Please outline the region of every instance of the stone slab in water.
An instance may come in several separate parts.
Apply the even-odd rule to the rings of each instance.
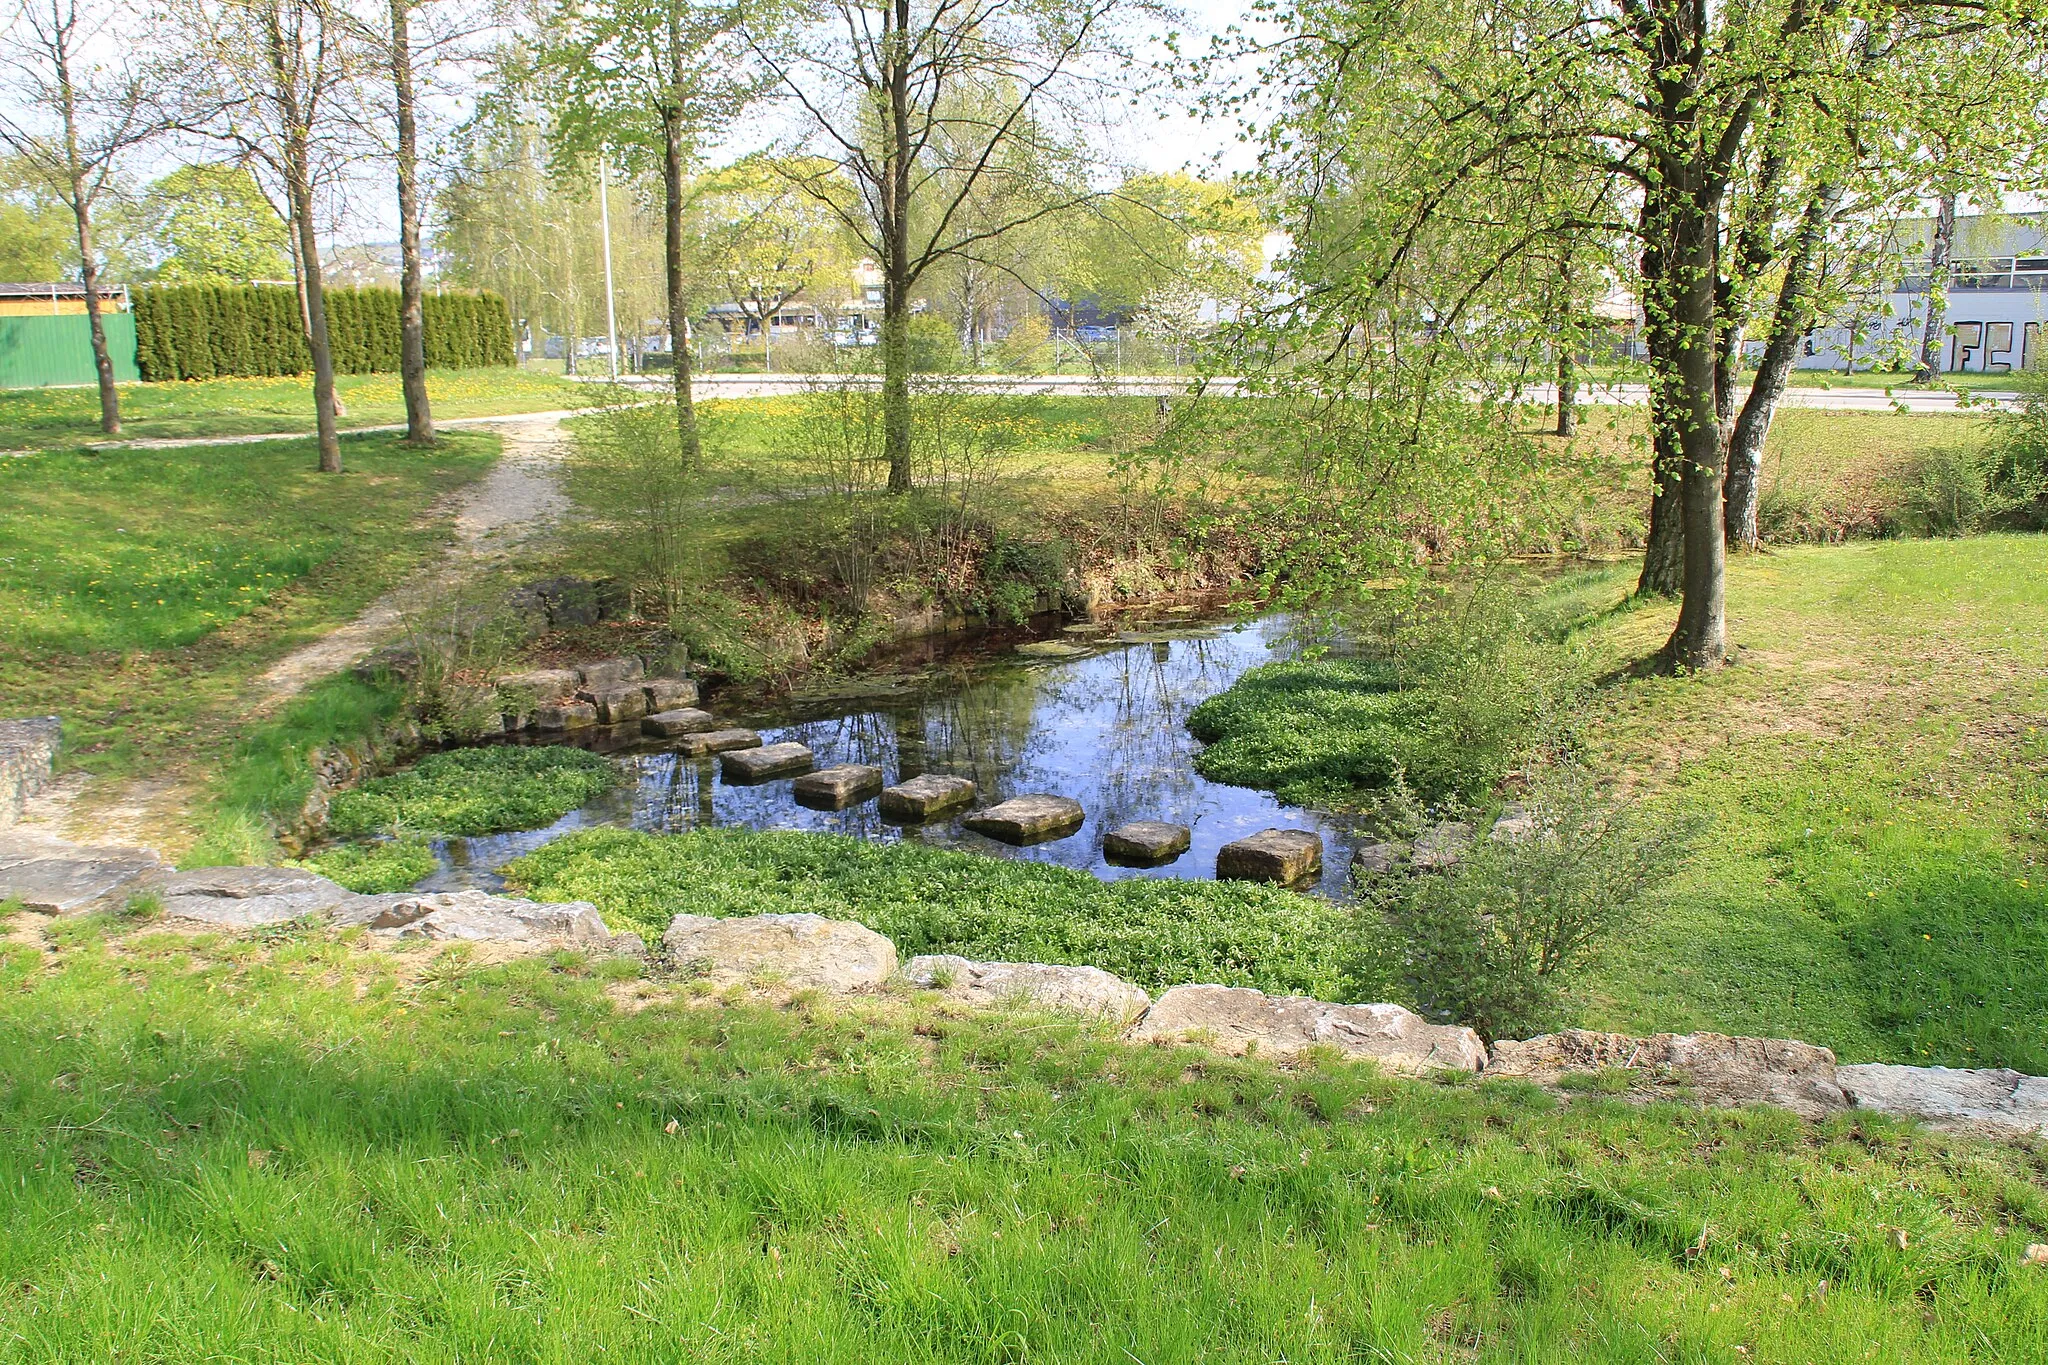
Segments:
[[[664,738],[671,738],[713,731],[718,723],[711,714],[702,710],[687,707],[660,711],[643,718],[641,727],[644,734]]]
[[[924,955],[912,959],[901,968],[904,980],[917,987],[941,991],[965,1003],[986,1007],[1015,1006],[1072,1012],[1103,1017],[1121,1024],[1142,1014],[1151,1002],[1146,991],[1096,967],[1031,963],[977,962],[953,955]]]
[[[968,779],[935,774],[926,774],[882,790],[879,799],[879,811],[885,818],[903,823],[928,821],[971,803],[977,794],[976,785]]]
[[[967,828],[997,840],[1015,845],[1033,844],[1067,836],[1079,829],[1085,821],[1085,810],[1078,801],[1050,794],[1029,794],[1016,797],[968,816],[963,822]]]
[[[1465,1027],[1432,1024],[1407,1009],[1393,1004],[1339,1005],[1301,997],[1270,996],[1255,989],[1193,984],[1165,991],[1128,1036],[1134,1041],[1164,1043],[1193,1042],[1229,1054],[1284,1058],[1318,1047],[1330,1048],[1347,1058],[1372,1060],[1388,1071],[1411,1074],[1439,1071],[1479,1072],[1487,1063],[1487,1051],[1477,1034]]]
[[[843,809],[880,792],[885,782],[883,769],[872,765],[846,764],[825,768],[798,778],[793,785],[793,796],[797,803],[813,809],[834,810]]]
[[[607,724],[618,724],[639,720],[647,714],[647,696],[642,687],[636,684],[622,684],[616,686],[588,688],[578,694],[579,698],[593,704],[600,720]]]
[[[695,757],[759,747],[763,743],[758,733],[751,730],[735,728],[691,733],[680,736],[675,749],[684,756]]]
[[[2007,1069],[1965,1069],[1941,1067],[1918,1067],[1873,1063],[1836,1067],[1836,1079],[1854,1107],[1910,1117],[1938,1126],[2048,1136],[2048,1080]]]
[[[643,683],[642,688],[650,714],[695,706],[699,699],[699,690],[695,682],[687,679],[654,679]]]
[[[1052,659],[1070,659],[1082,657],[1092,652],[1086,647],[1059,640],[1030,641],[1016,646],[1016,652],[1026,657]]]
[[[165,870],[155,852],[130,847],[77,845],[30,835],[0,835],[0,899],[17,899],[28,909],[47,914],[64,915],[123,908],[132,895],[157,889]]]
[[[596,725],[598,721],[597,708],[589,702],[576,701],[545,704],[535,708],[532,717],[533,728],[546,731],[558,731],[585,728]]]
[[[583,687],[592,689],[617,686],[641,678],[644,673],[644,665],[638,657],[624,657],[591,662],[579,666],[577,670]]]
[[[770,745],[732,750],[721,755],[721,766],[724,779],[729,782],[760,782],[796,773],[807,772],[815,763],[813,751],[805,745],[790,740]]]
[[[1219,878],[1293,884],[1321,871],[1323,848],[1321,837],[1310,831],[1270,828],[1225,845],[1219,850],[1216,874]]]
[[[1104,835],[1104,857],[1110,861],[1141,865],[1155,865],[1177,858],[1191,847],[1191,830],[1187,826],[1161,821],[1132,821]]]

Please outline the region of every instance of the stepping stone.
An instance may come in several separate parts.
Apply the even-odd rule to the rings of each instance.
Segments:
[[[805,745],[794,742],[782,742],[764,746],[735,749],[722,755],[721,764],[723,777],[729,783],[753,783],[810,770],[814,763],[814,752]]]
[[[577,669],[582,686],[589,689],[613,687],[641,678],[644,672],[643,662],[636,657],[607,659],[582,665]]]
[[[684,756],[695,757],[759,747],[763,743],[757,732],[744,729],[727,729],[692,733],[681,735],[676,750]]]
[[[1031,794],[1016,797],[968,816],[964,822],[966,828],[1003,842],[1021,846],[1069,836],[1080,828],[1085,821],[1085,812],[1080,803],[1071,799],[1049,794]]]
[[[647,704],[647,711],[651,714],[695,706],[699,699],[699,692],[696,682],[685,679],[653,679],[641,685]]]
[[[884,784],[884,774],[881,768],[868,765],[847,764],[826,768],[798,778],[793,785],[793,795],[798,804],[815,809],[840,810],[880,792]]]
[[[1321,870],[1323,848],[1320,836],[1310,831],[1270,828],[1257,834],[1226,844],[1218,853],[1216,874],[1218,878],[1294,884]]]
[[[1044,640],[1024,643],[1015,647],[1015,652],[1026,657],[1052,659],[1069,659],[1081,657],[1091,652],[1088,648],[1060,640]]]
[[[1106,859],[1112,862],[1146,866],[1171,861],[1187,851],[1191,844],[1191,830],[1186,826],[1160,821],[1134,821],[1123,825],[1105,835],[1103,849]]]
[[[926,774],[885,789],[880,793],[879,810],[884,818],[900,823],[924,822],[971,803],[977,794],[976,785],[968,779],[934,774]]]
[[[619,685],[610,687],[590,688],[578,693],[578,697],[594,705],[600,720],[607,724],[617,724],[642,719],[648,712],[646,693],[640,685]]]
[[[532,716],[533,727],[540,730],[555,731],[585,728],[598,724],[597,708],[589,702],[577,701],[546,704],[536,707]]]
[[[663,710],[642,719],[643,734],[664,738],[672,738],[712,731],[717,723],[710,713],[694,708]]]

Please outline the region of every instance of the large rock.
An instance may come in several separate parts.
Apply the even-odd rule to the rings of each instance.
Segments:
[[[695,708],[684,707],[659,711],[644,718],[642,722],[642,732],[650,736],[669,738],[711,731],[718,724],[710,713]]]
[[[1454,866],[1476,839],[1476,831],[1469,822],[1443,822],[1422,833],[1414,842],[1410,854],[1411,866],[1418,870],[1440,871]]]
[[[685,914],[676,916],[662,938],[664,949],[679,966],[691,968],[717,985],[774,980],[796,987],[845,993],[877,986],[895,973],[898,960],[894,943],[860,924],[808,914],[769,914],[723,919]]]
[[[1788,1109],[1807,1118],[1821,1118],[1848,1108],[1848,1100],[1838,1082],[1834,1056],[1830,1050],[1794,1040],[1764,1039],[1709,1033],[1682,1035],[1660,1033],[1646,1038],[1576,1029],[1520,1041],[1496,1041],[1486,1072],[1488,1077],[1515,1077],[1553,1085],[1565,1072],[1637,1071],[1646,1085],[1684,1087],[1699,1103],[1728,1108],[1762,1104]]]
[[[644,674],[644,664],[638,657],[621,657],[581,664],[577,670],[583,688],[592,690],[615,687],[642,678]]]
[[[641,686],[646,699],[648,713],[653,714],[695,706],[699,699],[699,690],[696,682],[686,679],[661,678],[648,680]]]
[[[587,728],[598,723],[597,708],[589,702],[573,701],[544,704],[536,707],[530,720],[534,728],[545,731],[559,731]]]
[[[573,669],[533,669],[499,678],[497,687],[513,701],[542,702],[572,697],[581,685],[580,675]]]
[[[48,914],[64,915],[123,908],[133,895],[157,890],[165,870],[153,851],[131,847],[80,845],[18,832],[0,837],[0,900],[17,899],[28,909]]]
[[[687,757],[696,757],[762,746],[762,739],[756,731],[735,728],[691,733],[680,736],[675,747],[677,752]]]
[[[647,695],[641,686],[629,684],[587,687],[578,693],[578,697],[594,705],[599,720],[606,724],[618,724],[641,720],[647,713]]]
[[[1339,1005],[1301,997],[1269,996],[1257,990],[1213,985],[1176,986],[1162,995],[1128,1035],[1135,1041],[1197,1043],[1231,1055],[1292,1056],[1315,1047],[1332,1047],[1347,1058],[1373,1060],[1388,1071],[1407,1074],[1441,1071],[1477,1072],[1487,1064],[1487,1050],[1476,1033],[1464,1027],[1432,1024],[1407,1009],[1391,1004]]]
[[[0,830],[11,826],[20,818],[28,799],[38,793],[52,776],[61,733],[59,716],[47,716],[0,721]]]
[[[1146,1011],[1151,998],[1140,988],[1096,967],[1030,963],[977,962],[953,955],[923,955],[910,960],[901,971],[911,985],[945,992],[949,996],[977,1006],[1019,1006],[1100,1016],[1122,1024]]]
[[[1104,836],[1103,851],[1107,861],[1142,866],[1152,866],[1171,861],[1187,851],[1191,845],[1191,830],[1186,825],[1157,821],[1142,820],[1129,822],[1110,831]]]
[[[589,946],[608,946],[612,938],[595,906],[587,902],[547,903],[494,895],[476,889],[450,892],[360,898],[360,904],[346,905],[337,919],[401,937],[437,940],[557,942]]]
[[[972,803],[977,793],[976,785],[968,779],[935,774],[924,774],[883,790],[879,798],[879,810],[884,818],[901,823],[913,823],[931,820]]]
[[[791,787],[796,803],[815,809],[840,810],[875,795],[884,785],[884,772],[879,766],[841,763],[798,778]]]
[[[331,880],[304,869],[261,867],[220,867],[173,873],[162,882],[163,913],[170,918],[229,928],[251,928],[332,913],[358,898]]]
[[[808,771],[814,764],[814,751],[800,743],[787,741],[758,747],[734,749],[721,755],[722,776],[728,783],[746,783],[763,782],[779,777]]]
[[[2005,1069],[1957,1069],[1942,1067],[1917,1067],[1876,1063],[1838,1066],[1834,1074],[1853,1107],[1915,1118],[1942,1127],[1991,1130],[2048,1136],[2048,1079]]]
[[[1321,837],[1310,831],[1271,828],[1227,844],[1218,851],[1216,874],[1219,878],[1291,884],[1301,881],[1321,871],[1323,848]]]
[[[1050,794],[1029,794],[1016,797],[970,815],[963,822],[966,828],[1002,842],[1020,846],[1034,844],[1068,836],[1080,828],[1085,820],[1085,810],[1077,800]]]

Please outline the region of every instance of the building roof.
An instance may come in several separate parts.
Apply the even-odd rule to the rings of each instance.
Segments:
[[[74,281],[0,283],[0,298],[68,299],[82,299],[85,295],[84,284]],[[97,292],[103,297],[120,297],[126,287],[102,284]]]

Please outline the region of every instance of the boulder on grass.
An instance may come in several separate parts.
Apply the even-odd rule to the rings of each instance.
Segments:
[[[685,735],[709,732],[716,727],[717,722],[710,713],[692,708],[684,708],[664,710],[645,717],[642,722],[642,733],[663,738],[674,738]]]
[[[810,770],[814,763],[814,752],[803,744],[786,741],[761,747],[739,748],[722,754],[720,762],[724,779],[730,783],[755,783]]]
[[[977,794],[976,785],[968,779],[934,774],[924,774],[883,790],[879,798],[879,810],[884,818],[901,823],[913,823],[927,821],[971,803]]]
[[[1836,1077],[1853,1107],[1914,1118],[1939,1127],[2048,1136],[2048,1079],[2005,1069],[1964,1069],[1941,1067],[1918,1067],[1875,1063],[1837,1066]]]
[[[1270,828],[1259,833],[1226,844],[1219,850],[1216,871],[1217,878],[1267,882],[1292,885],[1321,871],[1323,848],[1321,837],[1310,831]]]
[[[815,809],[840,810],[878,793],[884,785],[884,772],[879,766],[841,763],[798,778],[793,784],[793,795],[798,804]]]
[[[1002,842],[1019,846],[1034,844],[1068,836],[1080,828],[1085,820],[1085,810],[1077,800],[1050,794],[1030,794],[1016,797],[970,815],[963,822],[966,828]]]
[[[1151,998],[1140,988],[1096,967],[1030,963],[978,962],[952,955],[925,955],[911,959],[902,969],[904,979],[917,987],[942,991],[951,997],[976,1006],[1016,1006],[1085,1014],[1123,1023],[1146,1011]]]
[[[686,914],[676,916],[662,938],[664,949],[678,966],[691,969],[715,985],[777,981],[793,987],[843,993],[876,987],[895,973],[898,957],[892,941],[860,924],[809,914],[767,914],[724,919]]]
[[[677,752],[688,757],[697,757],[762,746],[762,739],[756,731],[736,728],[689,733],[680,736],[676,748]]]
[[[544,903],[469,890],[440,893],[363,897],[358,904],[345,906],[337,919],[403,938],[476,941],[559,942],[595,947],[609,946],[612,937],[597,909],[589,902]]]
[[[155,852],[131,847],[78,845],[30,834],[0,835],[0,900],[16,898],[28,909],[48,914],[65,915],[123,908],[131,896],[156,889],[165,870]]]
[[[249,928],[291,921],[309,916],[331,914],[355,898],[353,894],[325,877],[302,869],[262,867],[224,867],[172,873],[163,882],[163,912],[166,917],[229,928]]]
[[[1232,1055],[1288,1057],[1319,1047],[1332,1048],[1348,1059],[1370,1059],[1388,1071],[1405,1074],[1445,1071],[1478,1072],[1487,1064],[1487,1050],[1475,1032],[1463,1027],[1432,1024],[1407,1009],[1391,1004],[1339,1005],[1301,997],[1270,996],[1255,989],[1205,985],[1175,987],[1159,997],[1129,1035],[1132,1040],[1162,1043],[1190,1042]]]
[[[1489,1077],[1516,1077],[1554,1085],[1562,1074],[1613,1071],[1636,1071],[1647,1085],[1683,1087],[1701,1104],[1733,1108],[1761,1104],[1788,1109],[1807,1118],[1820,1118],[1846,1109],[1849,1102],[1838,1082],[1834,1054],[1828,1049],[1797,1041],[1702,1033],[1689,1035],[1657,1034],[1645,1038],[1575,1029],[1521,1041],[1497,1040],[1485,1073]]]
[[[1103,851],[1107,861],[1143,866],[1153,866],[1175,859],[1191,847],[1191,830],[1184,825],[1158,821],[1133,821],[1120,826],[1104,835]]]

